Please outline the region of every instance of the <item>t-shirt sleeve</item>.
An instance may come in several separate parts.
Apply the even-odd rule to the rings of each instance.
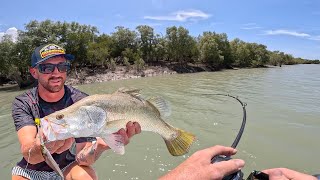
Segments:
[[[15,98],[15,99],[12,104],[12,118],[13,118],[16,130],[17,131],[21,129],[22,127],[30,125],[35,126],[34,119],[33,115],[32,115],[30,107],[27,103],[23,101],[19,98]]]

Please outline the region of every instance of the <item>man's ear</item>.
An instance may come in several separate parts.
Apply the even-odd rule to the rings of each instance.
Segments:
[[[37,70],[38,69],[30,67],[29,70],[30,74],[36,79],[38,79],[38,75]]]

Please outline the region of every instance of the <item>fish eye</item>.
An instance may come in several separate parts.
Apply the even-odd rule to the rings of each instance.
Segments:
[[[57,120],[59,120],[63,119],[64,115],[62,114],[58,114],[56,117]]]

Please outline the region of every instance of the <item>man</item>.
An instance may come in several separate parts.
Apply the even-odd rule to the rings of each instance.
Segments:
[[[57,45],[53,44],[47,44],[36,48],[32,55],[30,73],[38,82],[38,86],[15,98],[13,103],[12,114],[17,132],[19,141],[21,146],[22,159],[12,171],[12,179],[39,179],[58,178],[58,174],[53,171],[44,161],[44,158],[41,152],[40,140],[38,130],[35,125],[34,119],[43,117],[54,112],[65,108],[87,96],[88,95],[70,86],[64,85],[67,76],[67,72],[70,68],[69,61],[73,60],[73,56],[65,53],[64,49]],[[75,139],[71,138],[64,140],[47,143],[46,146],[59,166],[62,170],[66,179],[97,179],[96,175],[91,166],[104,151],[110,148],[99,138],[79,138]],[[125,129],[118,130],[118,134],[122,135],[124,140],[124,144],[127,144],[132,136],[141,132],[141,128],[139,124],[134,122],[129,122]],[[91,154],[93,140],[97,142],[97,146]]]

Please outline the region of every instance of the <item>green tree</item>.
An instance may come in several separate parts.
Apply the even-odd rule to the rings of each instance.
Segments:
[[[107,61],[110,57],[112,41],[110,37],[111,36],[105,35],[107,34],[103,34],[95,39],[96,42],[90,42],[88,46],[88,50],[87,54],[89,62],[93,65],[96,66],[102,66],[104,67],[106,65]]]
[[[189,31],[181,26],[178,28],[175,26],[167,28],[166,32],[167,46],[168,54],[171,61],[178,62],[182,66],[186,65],[186,63],[191,62],[194,60],[195,51],[194,50],[196,47],[196,42],[194,38],[193,37],[189,35]]]
[[[136,52],[138,48],[137,43],[137,34],[135,31],[131,31],[130,29],[122,27],[123,26],[117,26],[116,28],[116,32],[113,32],[111,35],[112,41],[114,42],[113,44],[111,53],[112,57],[120,57],[122,56],[122,52],[126,50],[126,49],[130,49],[134,52]],[[120,63],[122,63],[121,61]]]
[[[4,36],[3,38],[2,36],[2,40],[0,43],[0,76],[3,77],[7,77],[7,74],[11,72],[13,70],[12,67],[12,59],[11,57],[13,53],[15,46],[16,45],[12,42],[10,37],[8,36]]]
[[[272,66],[277,66],[279,64],[280,66],[281,55],[280,57],[279,51],[274,51],[272,52],[268,52],[270,53],[270,57],[269,64],[274,65]]]
[[[200,57],[200,61],[207,64],[207,65],[212,66],[216,68],[220,68],[222,66],[224,58],[224,56],[222,56],[222,52],[219,48],[218,39],[217,41],[215,33],[209,32],[204,32],[202,36],[199,37],[199,44],[198,42],[199,47]]]
[[[142,54],[142,57],[146,63],[151,62],[153,62],[155,53],[155,39],[154,30],[152,27],[145,25],[139,25],[141,26],[137,26],[138,34],[138,45]]]
[[[251,48],[253,52],[254,56],[254,59],[252,61],[252,66],[254,67],[258,67],[266,65],[269,62],[270,58],[269,51],[267,50],[267,46],[261,44],[251,43]]]
[[[251,66],[251,61],[252,55],[250,54],[251,52],[250,48],[251,48],[249,44],[237,38],[230,42],[230,44],[232,56],[234,63],[235,66],[242,67],[247,67]]]
[[[68,30],[66,34],[65,42],[66,44],[64,47],[66,48],[67,52],[72,54],[76,57],[77,61],[73,61],[74,66],[75,65],[85,66],[90,63],[90,59],[89,61],[87,55],[88,47],[90,42],[94,42],[94,38],[98,32],[97,28],[85,25],[80,25],[79,23],[73,22],[69,25]]]

